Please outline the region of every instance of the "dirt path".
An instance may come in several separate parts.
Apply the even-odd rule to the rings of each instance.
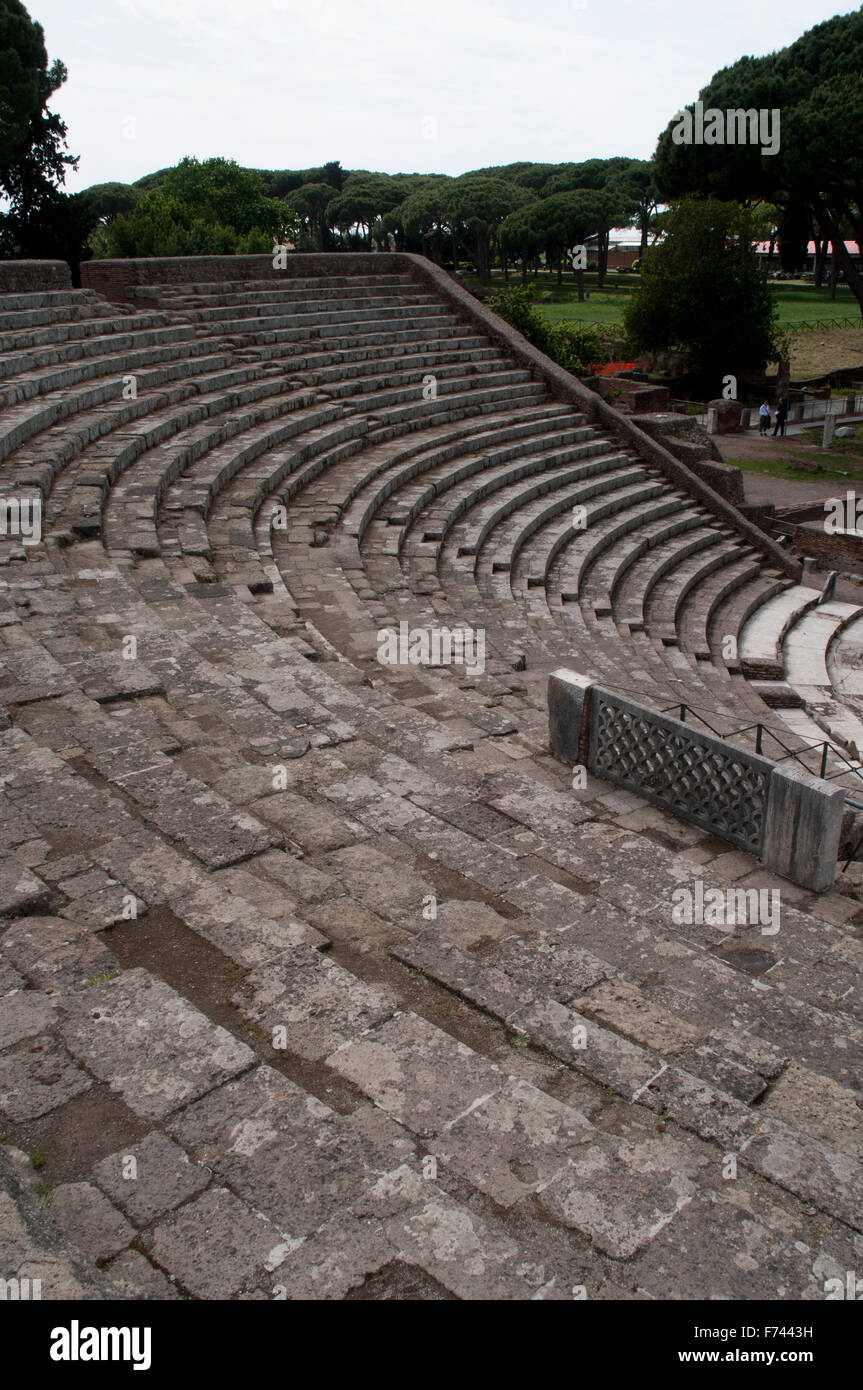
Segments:
[[[809,442],[809,437],[791,434],[784,439],[760,436],[758,432],[748,431],[740,434],[717,437],[716,441],[724,460],[731,464],[741,460],[763,460],[782,468],[823,455],[819,445]],[[779,505],[808,500],[815,501],[835,496],[844,483],[842,478],[809,474],[801,468],[799,480],[774,476],[747,468],[742,468],[746,503],[774,503]],[[847,470],[850,475],[848,485],[852,487],[854,478],[859,478],[863,454],[835,453],[836,469]]]

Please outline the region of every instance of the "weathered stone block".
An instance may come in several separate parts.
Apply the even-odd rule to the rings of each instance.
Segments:
[[[835,876],[845,799],[844,790],[815,777],[801,768],[784,765],[773,767],[770,781],[761,859],[768,868],[814,891],[823,892],[832,887]]]
[[[562,761],[587,764],[587,744],[589,728],[591,680],[561,667],[549,675],[548,692],[549,724],[549,744],[552,755]]]

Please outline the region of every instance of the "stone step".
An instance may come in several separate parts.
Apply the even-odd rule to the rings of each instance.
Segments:
[[[796,619],[787,629],[782,642],[786,680],[805,697],[818,704],[828,698],[832,688],[827,663],[827,650],[848,623],[860,617],[863,609],[853,604],[830,601],[798,612]]]
[[[745,673],[767,679],[784,677],[782,646],[787,631],[797,620],[820,601],[820,591],[802,585],[791,585],[759,607],[746,622],[740,633],[738,647],[738,656]]]

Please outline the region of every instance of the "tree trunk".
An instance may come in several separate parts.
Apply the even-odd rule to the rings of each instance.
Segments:
[[[490,278],[489,265],[489,236],[487,231],[478,230],[476,236],[476,262],[478,279],[482,285],[488,284]]]
[[[643,258],[648,246],[648,237],[649,213],[645,213],[642,217],[641,222],[641,234],[640,257]]]
[[[839,218],[834,218],[822,208],[818,208],[819,220],[829,231],[833,249],[833,260],[842,270],[846,281],[863,315],[863,274],[852,258],[846,247],[844,239],[839,233]],[[854,225],[854,234],[859,246],[863,233],[863,222],[859,225]]]
[[[845,245],[844,239],[837,238],[834,242],[834,255],[843,273],[845,280],[858,304],[863,315],[863,274],[852,258]],[[863,234],[863,226],[855,229],[855,234],[860,245],[860,239]]]
[[[607,274],[607,269],[610,237],[608,231],[604,231],[600,235],[598,249],[598,288],[602,288]]]
[[[528,250],[523,248],[522,255],[522,283],[526,285],[527,283],[528,269]]]
[[[563,254],[558,250],[557,257],[557,285],[562,286],[563,264]]]
[[[816,239],[815,261],[814,264],[814,284],[816,288],[820,288],[823,284],[824,272],[828,241],[827,238],[823,238],[819,235]]]

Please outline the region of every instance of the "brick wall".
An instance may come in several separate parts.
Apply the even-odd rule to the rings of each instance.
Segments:
[[[25,293],[44,291],[61,291],[71,289],[72,285],[70,266],[64,261],[32,261],[0,261],[0,294]]]
[[[823,524],[809,523],[794,526],[791,553],[797,556],[809,556],[819,561],[825,568],[841,570],[863,575],[863,535],[845,535],[825,532]]]

